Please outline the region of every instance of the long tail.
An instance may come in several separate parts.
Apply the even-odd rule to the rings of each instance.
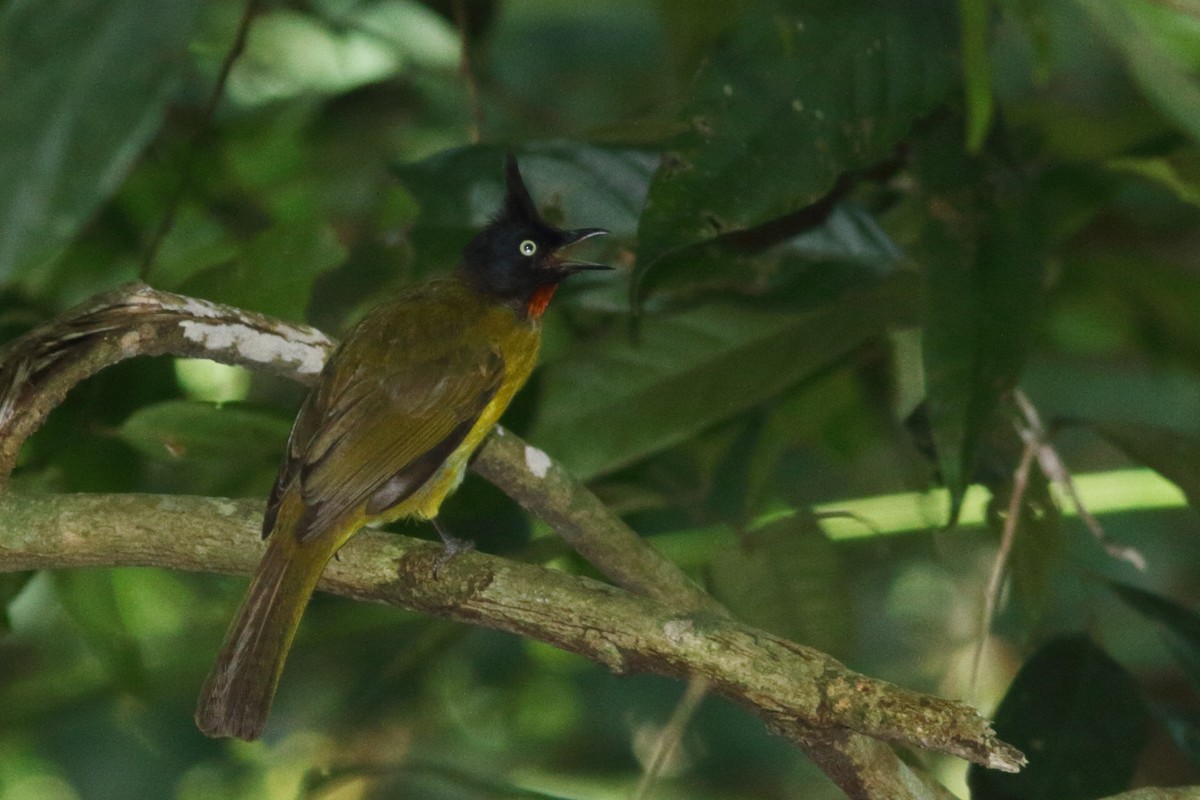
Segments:
[[[268,548],[259,565],[240,609],[231,625],[215,664],[202,688],[195,716],[196,724],[203,733],[212,737],[235,737],[247,740],[257,739],[263,732],[286,657],[305,609],[332,552],[320,541],[298,543],[287,526],[280,526],[270,538]]]

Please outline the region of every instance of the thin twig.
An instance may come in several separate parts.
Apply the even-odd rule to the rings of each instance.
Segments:
[[[664,767],[674,755],[687,728],[709,690],[709,681],[699,676],[693,676],[688,682],[685,692],[676,705],[671,717],[666,725],[658,732],[653,753],[634,793],[630,800],[649,800],[651,792]]]
[[[171,196],[164,205],[165,211],[148,244],[139,268],[138,277],[143,280],[147,279],[161,245],[172,228],[184,195],[189,187],[201,145],[209,132],[211,121],[218,107],[234,64],[244,50],[250,24],[256,11],[257,0],[246,0],[234,40],[222,61],[213,90],[202,110],[196,131],[188,147],[188,151],[179,170],[179,179]]]
[[[1046,478],[1060,487],[1070,499],[1072,504],[1092,535],[1111,557],[1127,562],[1140,571],[1145,571],[1147,567],[1146,559],[1136,548],[1119,544],[1109,539],[1097,518],[1086,508],[1072,475],[1057,451],[1049,441],[1049,437],[1037,410],[1025,393],[1018,389],[1014,393],[1014,399],[1025,418],[1027,424],[1019,431],[1025,442],[1036,441],[1039,467]]]
[[[475,75],[470,51],[471,41],[465,0],[454,0],[453,5],[454,16],[461,38],[461,46],[459,72],[465,82],[469,97],[473,123],[471,131],[471,141],[478,144],[482,138],[482,130],[485,118],[480,99],[479,87]]]
[[[1009,499],[1000,544],[993,562],[985,595],[979,637],[972,660],[969,683],[969,694],[974,695],[983,653],[990,635],[991,626],[1001,589],[1003,577],[1015,537],[1021,509],[1028,486],[1029,475],[1038,447],[1038,441],[1034,440],[1027,443],[1018,466],[1014,473],[1012,492]]]

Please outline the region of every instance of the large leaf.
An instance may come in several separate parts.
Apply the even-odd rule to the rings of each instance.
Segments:
[[[316,277],[338,265],[346,255],[331,226],[312,220],[303,220],[295,223],[275,225],[256,236],[230,261],[195,274],[182,283],[181,292],[292,320],[304,320]]]
[[[1200,26],[1196,25],[1193,9],[1141,0],[1116,0],[1100,3],[1077,0],[1078,4],[1090,15],[1096,26],[1125,59],[1132,75],[1141,90],[1163,115],[1171,119],[1194,139],[1200,141],[1200,86],[1194,78],[1200,63]]]
[[[1092,427],[1131,457],[1151,468],[1180,487],[1193,509],[1200,510],[1200,438],[1167,428],[1148,424],[1130,423],[1092,423]]]
[[[957,78],[955,12],[949,2],[891,3],[880,1],[850,4],[830,0],[814,3],[778,3],[771,12],[745,14],[700,72],[684,116],[691,124],[664,156],[652,182],[639,229],[639,271],[645,274],[668,252],[727,233],[756,226],[812,203],[829,191],[840,174],[875,163],[889,155],[914,122],[938,105]]]
[[[122,688],[134,692],[141,692],[146,686],[146,672],[143,654],[139,643],[129,630],[121,613],[115,585],[115,573],[111,570],[92,569],[85,570],[59,571],[52,573],[57,598],[68,615],[77,625],[85,641],[103,664],[111,680]]]
[[[577,477],[588,478],[629,464],[684,441],[710,425],[758,405],[840,359],[892,325],[910,321],[915,293],[911,282],[899,274],[812,312],[715,302],[686,312],[645,317],[638,342],[631,342],[622,330],[573,350],[570,357],[547,366],[540,375],[541,409],[529,438],[563,460]]]
[[[677,249],[664,256],[652,271],[643,276],[640,289],[643,296],[667,292],[676,297],[699,293],[736,291],[751,294],[762,294],[795,287],[811,300],[836,296],[847,288],[892,270],[902,261],[902,253],[870,213],[857,204],[848,201],[835,205],[821,224],[764,250],[748,251],[719,239]]]
[[[128,417],[119,430],[120,437],[141,452],[153,458],[172,460],[189,459],[225,462],[260,458],[266,456],[275,459],[281,456],[291,426],[290,421],[277,414],[246,406],[233,405],[217,406],[206,403],[176,400],[163,402],[140,409]]]
[[[42,3],[31,0],[12,0],[0,11],[0,51],[4,58],[0,74],[0,236],[0,282],[33,269],[57,255],[98,205],[114,191],[143,147],[159,127],[163,109],[183,65],[199,2],[192,0],[81,0],[69,3]]]
[[[1128,787],[1147,736],[1147,713],[1135,686],[1126,671],[1084,636],[1064,636],[1046,643],[1023,665],[995,715],[996,734],[1025,753],[1030,763],[1018,774],[1007,774],[971,765],[968,775],[973,800],[1088,800],[1118,793]]]
[[[1193,612],[1167,599],[1138,588],[1113,582],[1109,585],[1123,601],[1148,619],[1158,624],[1163,639],[1197,691],[1200,692],[1200,616]]]
[[[120,438],[148,457],[158,490],[242,496],[267,492],[277,468],[291,427],[291,420],[279,414],[247,406],[228,404],[221,406],[198,402],[172,400],[144,407],[129,416],[117,431]]]
[[[981,440],[990,425],[1001,397],[1015,385],[1023,367],[1044,289],[1044,270],[1039,219],[1034,210],[1011,198],[995,199],[991,183],[1000,178],[982,164],[958,155],[946,138],[960,138],[956,126],[946,126],[923,142],[915,157],[931,215],[926,222],[914,253],[923,265],[926,279],[925,326],[923,344],[928,413],[942,477],[951,493],[950,522],[954,522],[974,465]]]
[[[715,596],[730,608],[737,618],[775,633],[834,653],[841,652],[852,627],[846,610],[853,606],[836,549],[808,513],[798,513],[742,535],[714,557],[708,567],[709,582]]]

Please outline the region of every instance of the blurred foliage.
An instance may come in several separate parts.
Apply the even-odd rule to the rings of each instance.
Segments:
[[[1190,2],[1051,0],[633,2],[342,0],[272,2],[115,0],[60,3],[0,2],[0,336],[11,339],[99,290],[134,280],[340,331],[387,291],[446,269],[501,197],[503,152],[516,151],[535,198],[552,221],[613,231],[587,254],[621,269],[566,285],[547,316],[542,366],[505,420],[583,478],[642,534],[654,538],[747,622],[825,648],[855,668],[919,689],[969,697],[989,711],[999,703],[1002,728],[1032,756],[1019,796],[1092,796],[1134,785],[1198,782],[1200,546],[1195,515],[1200,449],[1200,9]],[[192,702],[245,582],[214,576],[113,568],[0,579],[0,798],[239,797],[628,797],[682,688],[663,679],[623,678],[542,645],[383,608],[318,596],[300,633],[264,743],[206,741],[191,725]],[[20,491],[142,491],[264,495],[303,390],[272,378],[157,359],[124,363],[80,385],[28,443],[13,484]],[[1069,469],[1081,473],[1145,464],[1186,491],[1193,508],[1105,515],[1108,536],[1146,556],[1144,575],[1107,556],[1078,520],[1061,516],[1042,476],[1027,487],[1007,590],[973,690],[967,683],[990,566],[1021,450],[1009,392],[1020,385],[1042,414]],[[660,798],[838,797],[838,792],[802,756],[736,707],[708,699],[661,778]],[[587,571],[494,488],[473,477],[444,509],[449,526],[489,550]],[[951,489],[951,508],[929,506],[927,530],[888,537],[885,520],[865,519],[855,541],[830,541],[810,506],[937,485]],[[992,491],[986,530],[944,529],[969,484]],[[965,797],[965,766],[933,758],[932,770]],[[977,773],[977,797],[1018,791]]]

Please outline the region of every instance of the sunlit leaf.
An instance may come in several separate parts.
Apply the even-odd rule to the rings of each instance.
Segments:
[[[338,14],[338,28],[315,15],[289,9],[274,9],[258,15],[251,26],[244,51],[229,75],[228,93],[233,102],[251,106],[312,94],[335,94],[390,77],[412,63],[450,68],[456,61],[458,47],[453,28],[443,19],[415,3],[394,2],[362,4],[360,8]]]
[[[1064,636],[1044,644],[1023,666],[994,716],[997,736],[1024,752],[1030,763],[1018,774],[1008,774],[971,765],[967,776],[974,800],[1086,800],[1118,793],[1128,787],[1147,736],[1147,714],[1142,700],[1128,673],[1085,636]]]
[[[979,152],[990,126],[994,112],[994,97],[991,83],[992,77],[988,46],[988,30],[991,7],[991,0],[957,0],[961,27],[964,81],[968,122],[967,129],[967,149],[971,152]]]
[[[48,4],[23,0],[12,0],[0,9],[0,143],[0,282],[36,268],[58,255],[98,205],[118,187],[128,169],[160,125],[163,110],[184,64],[185,49],[200,4],[191,0],[164,3],[156,0],[91,0]]]
[[[1193,509],[1200,510],[1200,438],[1171,429],[1154,425],[1128,422],[1114,423],[1097,423],[1090,423],[1094,429],[1134,459],[1148,466],[1181,488]]]

